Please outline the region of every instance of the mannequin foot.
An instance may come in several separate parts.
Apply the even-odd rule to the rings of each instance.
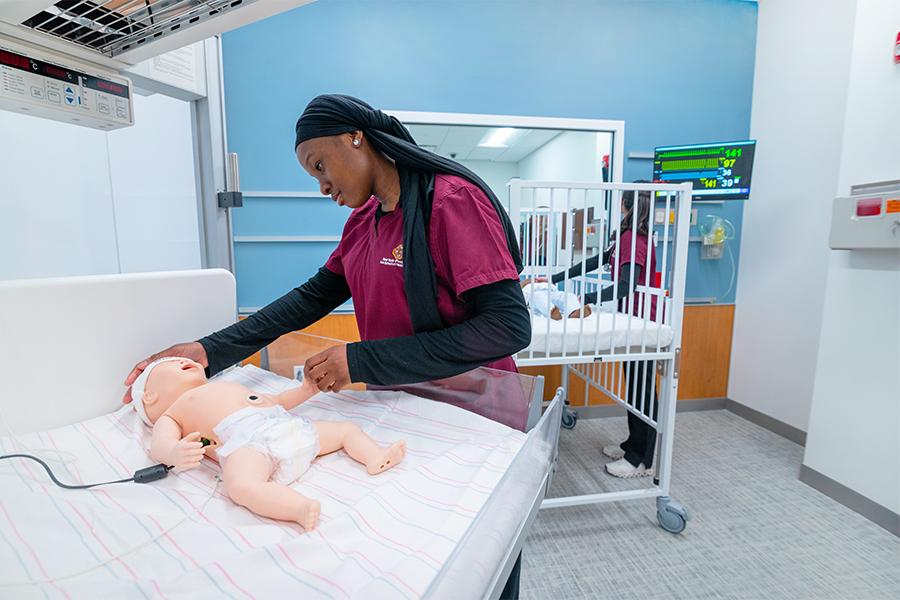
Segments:
[[[405,441],[401,440],[396,442],[389,447],[385,449],[375,457],[375,460],[371,461],[367,464],[367,470],[370,475],[375,475],[389,469],[402,461],[405,456],[406,448]]]
[[[583,308],[572,311],[567,317],[571,318],[589,317],[592,313],[590,306],[584,306]]]

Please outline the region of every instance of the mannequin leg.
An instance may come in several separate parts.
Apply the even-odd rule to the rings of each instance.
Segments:
[[[346,422],[318,421],[314,423],[319,437],[320,451],[319,455],[329,454],[343,448],[351,458],[366,466],[368,473],[374,475],[382,472],[401,462],[405,455],[406,445],[402,440],[395,442],[387,448],[380,446],[366,434],[354,423]]]
[[[306,497],[285,485],[269,480],[274,468],[273,462],[269,457],[255,449],[243,446],[227,457],[223,469],[223,480],[226,491],[234,502],[247,508],[253,512],[269,518],[296,522],[308,530],[315,528],[320,517],[320,502]]]

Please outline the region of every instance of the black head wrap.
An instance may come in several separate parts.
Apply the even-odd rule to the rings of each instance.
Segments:
[[[321,95],[311,101],[297,122],[295,148],[306,140],[361,130],[374,148],[394,160],[399,173],[400,185],[400,204],[403,212],[404,232],[404,286],[414,330],[418,333],[442,329],[444,325],[437,308],[437,289],[434,266],[428,246],[426,232],[430,217],[434,176],[437,173],[459,176],[478,186],[492,202],[503,227],[509,250],[517,270],[521,272],[523,267],[515,233],[506,211],[488,185],[476,174],[461,164],[428,151],[418,146],[408,130],[395,118],[373,108],[361,100],[345,95]]]

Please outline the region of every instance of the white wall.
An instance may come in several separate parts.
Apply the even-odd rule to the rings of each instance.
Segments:
[[[190,103],[158,94],[140,98],[136,110],[136,126],[109,133],[111,180],[116,206],[116,217],[122,272],[156,271],[201,268],[201,263]]]
[[[895,512],[900,514],[900,250],[866,251],[831,251],[825,295],[821,334],[804,464]],[[857,5],[850,77],[837,194],[848,195],[851,185],[876,181],[900,179],[900,67],[891,61],[894,40],[900,28],[900,3],[895,0],[860,0]]]
[[[600,181],[602,174],[600,160],[603,154],[609,154],[609,135],[586,132],[564,132],[519,161],[519,176],[523,179],[543,179],[583,181]]]
[[[189,103],[158,95],[134,98],[136,126],[109,133],[0,110],[0,190],[0,279],[30,278],[192,268],[200,268],[200,250]]]
[[[611,134],[602,133],[581,132],[564,132],[519,161],[519,178],[527,180],[572,181],[602,181],[602,156],[610,153]],[[534,205],[552,207],[555,211],[566,212],[567,194],[562,190],[557,190],[551,202],[549,190],[537,190],[533,194],[523,193],[522,205],[527,207]],[[576,194],[567,199],[571,208],[583,207],[585,200],[583,195]]]
[[[504,162],[480,161],[460,161],[460,163],[469,168],[481,177],[491,188],[500,201],[505,204],[508,196],[506,185],[511,178],[518,176],[518,163]]]
[[[829,253],[828,242],[832,198],[837,194],[856,4],[855,0],[829,3],[826,10],[819,0],[760,0],[750,137],[757,139],[752,193],[744,212],[728,395],[731,399],[804,431],[807,427],[817,359]]]
[[[0,111],[0,235],[0,279],[10,279],[118,272],[118,265],[107,157],[106,133],[21,114]]]
[[[502,202],[506,204],[508,197],[506,183],[515,176],[524,179],[543,180],[600,181],[602,177],[601,164],[602,155],[610,153],[610,135],[587,132],[563,132],[516,163],[483,161],[459,161],[484,179]],[[549,205],[549,195],[545,193],[538,198],[539,204]],[[564,210],[565,200],[564,194],[554,202],[562,207],[558,210]],[[573,198],[573,208],[583,202],[583,197]],[[530,204],[530,198],[522,198],[526,206]]]

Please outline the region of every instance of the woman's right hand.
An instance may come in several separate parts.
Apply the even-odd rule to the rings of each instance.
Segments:
[[[138,377],[148,365],[159,358],[168,357],[182,357],[191,359],[200,364],[205,368],[208,367],[208,358],[204,347],[198,342],[189,342],[176,344],[145,359],[136,364],[126,378],[124,383],[127,388],[123,398],[123,403],[127,404],[131,402],[131,386]]]

